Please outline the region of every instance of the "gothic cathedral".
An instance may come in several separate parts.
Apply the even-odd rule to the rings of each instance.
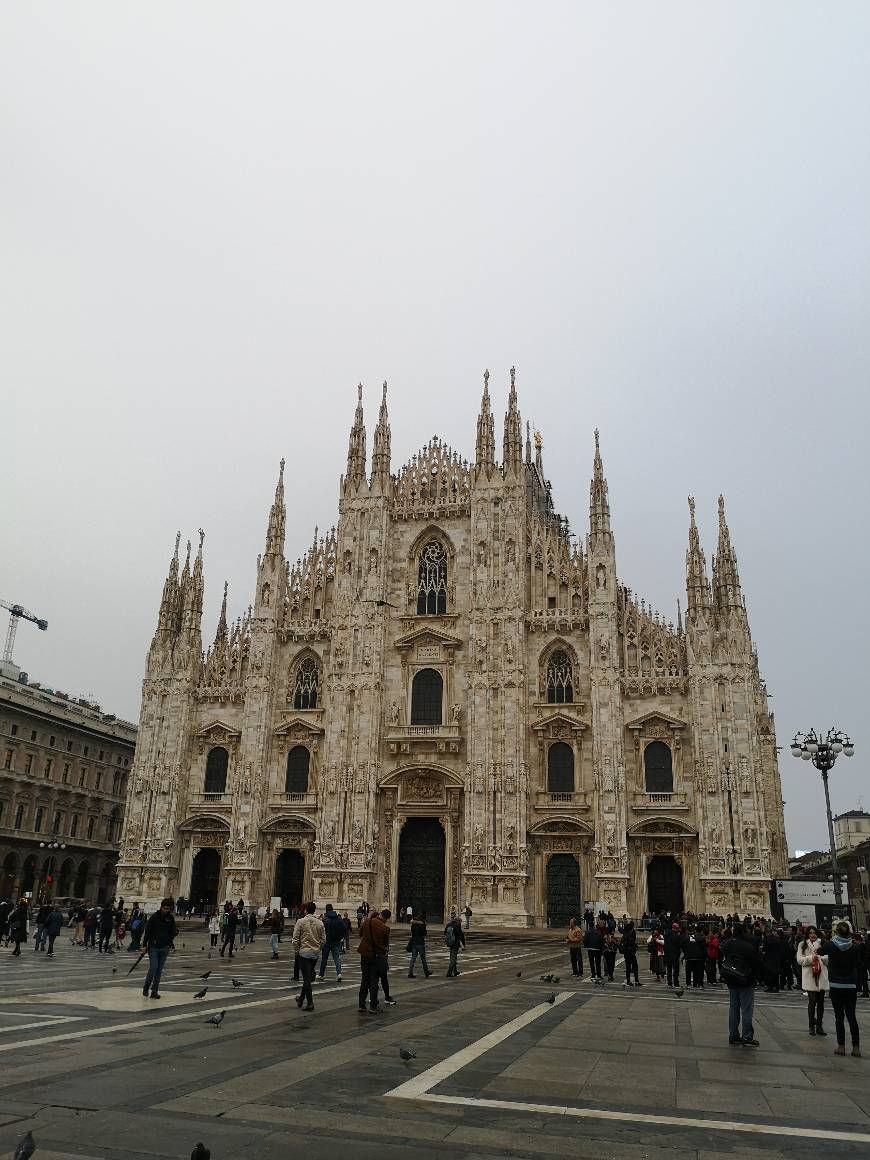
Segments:
[[[513,370],[499,464],[486,374],[472,464],[435,437],[393,474],[385,384],[368,470],[361,387],[340,491],[338,527],[315,539],[295,565],[286,562],[283,461],[257,571],[255,602],[244,616],[228,624],[225,598],[212,646],[203,654],[201,635],[203,580],[202,532],[193,564],[172,559],[147,660],[136,753],[118,870],[120,894],[153,903],[166,893],[214,903],[241,897],[254,904],[315,902],[353,911],[359,903],[422,908],[433,921],[468,903],[479,920],[508,925],[560,925],[587,902],[638,917],[644,910],[767,912],[770,879],[787,874],[787,852],[773,719],[759,672],[722,499],[711,584],[690,498],[685,625],[667,623],[618,579],[607,487],[596,431],[588,530],[583,546],[554,508],[538,436],[523,435]]]

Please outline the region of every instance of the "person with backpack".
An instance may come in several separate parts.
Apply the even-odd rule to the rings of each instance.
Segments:
[[[626,977],[625,986],[629,987],[633,985],[638,987],[642,985],[639,980],[639,974],[637,954],[637,935],[632,920],[627,919],[624,924],[623,934],[619,946],[619,952],[623,955]],[[634,975],[634,983],[630,980]]]
[[[577,922],[576,918],[572,917],[569,922],[569,927],[566,939],[573,977],[583,977],[583,959],[582,955],[583,937],[583,932]]]
[[[337,983],[342,983],[341,947],[346,933],[343,921],[335,911],[331,903],[326,903],[323,920],[325,935],[318,977],[322,981],[325,976],[327,960],[331,956],[335,966]]]
[[[763,975],[764,968],[759,952],[754,943],[751,927],[736,925],[731,937],[726,940],[722,948],[721,973],[729,989],[729,1044],[742,1044],[758,1048],[758,1042],[754,1036],[753,1017],[754,1013],[755,981]]]
[[[444,934],[444,941],[449,950],[450,958],[446,977],[450,978],[459,976],[457,960],[460,947],[465,949],[466,943],[461,921],[453,911],[451,917],[445,927]]]
[[[852,1046],[851,1055],[860,1058],[859,1027],[856,1016],[856,1010],[860,953],[859,947],[853,942],[851,924],[846,920],[841,920],[836,925],[832,939],[822,945],[822,955],[827,961],[831,1004],[834,1010],[837,1045],[833,1054],[845,1056],[845,1021],[849,1023]]]
[[[412,919],[411,924],[410,938],[406,949],[410,956],[408,978],[415,978],[414,969],[417,958],[419,957],[424,971],[424,975],[427,979],[433,973],[429,970],[426,955],[426,942],[427,932],[425,911],[419,910]]]
[[[604,943],[603,930],[603,924],[599,923],[586,931],[584,942],[587,953],[589,964],[590,973],[592,980],[601,979],[601,962]]]
[[[821,953],[822,944],[818,931],[814,926],[809,926],[806,931],[803,939],[798,941],[796,949],[797,961],[802,970],[802,987],[808,998],[809,1035],[827,1035],[822,1026],[824,1011],[825,994],[828,989],[829,982],[826,958]]]

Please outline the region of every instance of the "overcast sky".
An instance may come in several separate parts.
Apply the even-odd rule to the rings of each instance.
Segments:
[[[279,458],[287,456],[287,556],[296,559],[319,527],[333,524],[358,379],[364,381],[370,444],[381,380],[389,379],[394,470],[435,432],[471,459],[483,370],[490,367],[499,434],[510,366],[516,363],[522,412],[540,427],[556,505],[584,532],[594,427],[600,426],[621,579],[671,617],[683,592],[688,493],[695,494],[706,555],[715,549],[717,494],[723,490],[754,635],[783,746],[797,727],[839,725],[857,735],[858,754],[832,774],[834,808],[869,807],[867,427],[870,359],[870,74],[866,60],[870,13],[867,3],[450,4],[122,4],[92,3],[5,6],[0,17],[0,431],[0,593],[49,619],[48,633],[21,625],[15,658],[36,680],[99,699],[105,709],[136,720],[143,664],[176,531],[206,530],[206,641],[212,637],[225,576],[233,616],[249,603]],[[827,845],[818,775],[784,751],[781,763],[790,846]]]

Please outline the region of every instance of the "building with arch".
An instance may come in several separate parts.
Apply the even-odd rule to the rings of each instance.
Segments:
[[[385,386],[369,461],[360,388],[339,495],[339,522],[292,564],[285,559],[285,502],[283,461],[257,568],[254,604],[244,616],[228,620],[226,586],[216,634],[202,653],[203,536],[180,568],[177,540],[146,665],[139,737],[119,866],[123,892],[157,899],[168,893],[198,900],[315,901],[353,910],[359,901],[424,908],[433,919],[468,903],[480,918],[512,924],[561,924],[588,901],[638,916],[645,910],[766,911],[770,879],[788,873],[774,726],[755,655],[723,502],[719,505],[718,549],[709,575],[690,499],[685,621],[668,622],[635,596],[619,576],[604,465],[595,433],[587,532],[580,540],[554,506],[540,438],[523,429],[512,371],[500,460],[486,375],[472,464],[435,436],[394,472]]]
[[[136,726],[105,713],[92,702],[22,680],[20,671],[7,664],[0,675],[0,900],[29,893],[39,900],[75,897],[96,903],[115,896],[115,868],[119,849],[127,787],[135,749]],[[47,844],[56,841],[64,848],[49,849]]]

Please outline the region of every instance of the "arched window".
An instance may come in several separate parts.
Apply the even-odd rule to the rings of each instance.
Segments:
[[[317,700],[319,681],[319,670],[315,660],[308,656],[299,665],[296,674],[294,694],[294,708],[300,710],[315,709],[317,705]]]
[[[119,817],[119,809],[115,806],[110,815],[107,824],[107,841],[114,844],[118,839]]]
[[[78,832],[79,820],[79,815],[73,814],[71,818],[70,833],[70,837],[76,837]]]
[[[433,539],[426,544],[420,554],[418,573],[417,600],[417,615],[437,615],[446,613],[447,605],[447,555],[441,543]]]
[[[558,742],[550,746],[548,753],[547,788],[549,793],[574,793],[574,756],[572,748],[563,742]]]
[[[19,831],[22,827],[25,809],[25,805],[21,804],[17,806],[14,821],[14,829]]]
[[[33,828],[34,832],[39,833],[41,832],[44,813],[44,809],[40,807],[36,810]]]
[[[289,794],[304,793],[308,792],[310,761],[310,752],[305,746],[297,745],[289,751],[287,759],[285,786],[285,792]]]
[[[436,670],[427,668],[421,670],[414,676],[412,686],[411,717],[411,725],[426,725],[433,726],[442,724],[443,681],[441,674]]]
[[[94,817],[89,817],[87,825],[87,840],[93,840],[95,824],[95,820]]]
[[[566,652],[561,649],[557,649],[551,654],[547,664],[546,677],[547,702],[557,704],[573,702],[573,675],[571,662]]]
[[[673,793],[673,786],[672,750],[668,745],[661,741],[656,740],[649,743],[644,750],[645,789],[649,793]]]
[[[223,794],[226,789],[229,753],[224,747],[219,746],[211,749],[208,753],[204,788],[205,793]]]

